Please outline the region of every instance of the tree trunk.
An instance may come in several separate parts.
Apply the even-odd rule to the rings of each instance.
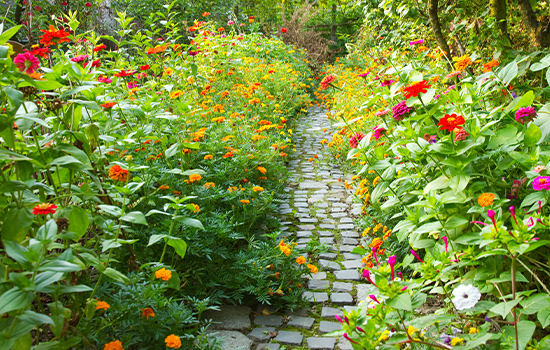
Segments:
[[[441,49],[450,59],[451,57],[450,49],[442,32],[441,25],[438,15],[438,0],[428,0],[428,13],[433,31],[437,41]]]
[[[332,19],[331,36],[332,42],[333,40],[335,44],[337,42],[336,29],[337,25],[336,20],[336,12],[337,8],[336,4],[333,4],[332,7]]]
[[[550,24],[547,20],[543,22],[539,22],[529,0],[518,0],[518,4],[520,9],[521,16],[523,21],[527,27],[533,34],[535,38],[536,43],[541,47],[550,47]]]
[[[507,31],[507,7],[506,0],[490,0],[490,4],[491,14],[495,19],[498,27],[500,31],[501,35],[510,41],[510,38]]]

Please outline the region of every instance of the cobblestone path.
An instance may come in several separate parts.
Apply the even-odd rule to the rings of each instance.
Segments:
[[[313,106],[306,117],[300,120],[294,130],[294,139],[297,151],[290,160],[289,167],[292,176],[286,189],[287,201],[280,205],[283,234],[296,240],[298,247],[304,247],[311,240],[317,240],[330,248],[329,252],[320,254],[319,271],[307,284],[308,291],[304,295],[311,305],[309,309],[296,312],[278,313],[267,315],[254,313],[250,308],[242,306],[223,306],[221,312],[212,312],[206,315],[214,320],[213,328],[222,330],[216,332],[224,338],[224,349],[239,350],[281,349],[296,350],[353,349],[345,338],[326,337],[322,335],[342,328],[336,320],[335,315],[342,315],[344,309],[350,309],[367,296],[370,285],[366,284],[358,269],[361,265],[361,256],[349,253],[359,244],[360,234],[354,225],[354,215],[361,213],[360,204],[352,203],[352,193],[344,188],[345,175],[333,164],[329,155],[324,153],[321,139],[330,138],[330,123],[324,111]],[[326,127],[329,132],[323,132]]]

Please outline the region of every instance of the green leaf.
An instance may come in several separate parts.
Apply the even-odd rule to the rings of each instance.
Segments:
[[[540,142],[545,141],[547,137],[550,133],[550,103],[548,103],[539,109],[537,118],[533,122],[541,129],[542,135]],[[550,68],[547,74],[547,78],[550,78]]]
[[[68,216],[69,224],[68,230],[75,233],[76,235],[75,241],[78,241],[86,232],[89,226],[89,219],[86,211],[82,208],[73,206]]]
[[[81,267],[75,264],[63,260],[57,259],[48,260],[41,264],[37,269],[37,271],[46,271],[63,272],[67,272],[80,271]]]
[[[546,78],[549,85],[550,85],[550,69],[548,69],[546,73]]]
[[[432,191],[449,187],[449,178],[444,175],[442,175],[428,184],[427,184],[424,189],[424,193],[428,193]]]
[[[467,350],[477,348],[481,345],[486,345],[487,341],[497,336],[498,335],[496,335],[492,333],[485,333],[487,334],[482,334],[478,337],[469,340],[466,345],[462,346],[456,346],[451,349],[455,350]]]
[[[469,220],[461,216],[453,216],[447,220],[445,224],[445,228],[448,229],[453,229],[457,228],[461,226],[469,223]]]
[[[531,147],[537,144],[539,140],[540,140],[542,136],[542,132],[540,128],[533,123],[530,123],[530,124],[526,131],[525,130],[524,142],[527,147]]]
[[[35,327],[39,325],[48,324],[54,324],[53,320],[49,316],[42,314],[40,314],[30,310],[25,310],[21,315],[17,316],[18,319],[24,322],[31,324]]]
[[[503,83],[503,84],[507,86],[517,75],[519,70],[518,65],[516,61],[512,61],[507,65],[503,68],[498,71],[497,76]]]
[[[517,329],[519,348],[521,350],[525,349],[526,345],[530,341],[533,334],[536,328],[536,324],[533,322],[525,320],[518,322]],[[504,326],[503,329],[506,336],[511,337],[515,340],[515,330],[513,326]]]
[[[173,220],[180,221],[183,225],[200,229],[204,230],[204,226],[202,224],[199,220],[186,217],[182,216],[177,216],[173,218]]]
[[[412,303],[411,298],[409,294],[405,292],[405,293],[399,295],[399,296],[389,299],[386,303],[387,305],[396,309],[406,310],[412,312]]]
[[[110,205],[99,205],[98,207],[104,212],[114,216],[116,217],[120,217],[122,214],[122,210],[118,207]]]
[[[121,282],[125,284],[130,284],[130,281],[127,276],[120,272],[111,268],[107,268],[104,272],[105,275],[113,280]]]
[[[56,221],[52,219],[50,219],[47,223],[39,228],[36,235],[36,239],[44,243],[45,241],[49,243],[50,242],[54,240],[57,233],[58,228],[57,227]]]
[[[187,246],[186,242],[185,241],[181,239],[169,238],[167,242],[167,244],[173,247],[178,255],[182,258],[184,258],[186,252]]]
[[[15,310],[20,309],[26,308],[33,299],[33,293],[29,292],[25,292],[21,290],[17,287],[13,287],[13,288],[3,293],[0,297],[0,314],[8,313]]]
[[[172,157],[178,153],[179,149],[179,144],[177,143],[175,143],[167,149],[165,153],[165,157],[168,159]]]
[[[522,313],[529,315],[534,314],[543,309],[550,306],[550,295],[543,293],[537,293],[539,294],[532,295],[527,299],[522,301],[520,304],[523,308]]]
[[[506,302],[502,302],[492,307],[489,311],[501,316],[501,317],[505,318],[509,314],[513,307],[517,305],[517,304],[523,299],[519,298],[514,300]]]
[[[4,45],[10,39],[24,26],[20,25],[17,25],[3,32],[0,36],[0,45]]]
[[[2,240],[5,241],[9,240],[11,241],[20,242],[24,240],[29,230],[32,225],[34,218],[31,210],[27,208],[12,208],[3,220],[2,230],[1,235]]]
[[[435,241],[432,239],[421,239],[423,240],[419,240],[412,242],[412,248],[417,249],[421,249],[430,248],[434,246],[435,245]]]
[[[542,328],[546,328],[549,324],[550,326],[550,306],[547,306],[543,308],[538,312],[537,317],[538,321],[541,323],[542,327]]]
[[[137,211],[133,211],[129,213],[120,218],[121,220],[133,223],[138,224],[148,225],[145,216],[142,212]]]

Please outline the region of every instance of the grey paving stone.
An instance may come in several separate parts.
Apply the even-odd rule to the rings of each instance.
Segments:
[[[335,315],[337,315],[341,317],[343,317],[344,314],[342,310],[336,308],[330,307],[322,307],[321,312],[321,317],[324,318],[328,318],[335,319]]]
[[[319,271],[311,277],[311,279],[318,280],[323,280],[327,278],[327,274],[328,273]]]
[[[297,231],[296,236],[297,238],[301,238],[310,237],[314,234],[310,231]]]
[[[296,208],[305,208],[309,207],[308,203],[306,202],[296,202],[292,205]]]
[[[345,238],[358,238],[362,235],[361,234],[355,231],[341,231],[340,234]]]
[[[324,337],[309,337],[311,338],[307,338],[307,344],[309,349],[312,350],[333,350],[336,342],[336,338]]]
[[[276,343],[268,343],[266,344],[258,344],[256,350],[279,350],[281,346],[280,344]]]
[[[345,260],[358,260],[362,259],[362,256],[358,254],[344,253],[343,256]]]
[[[311,238],[301,238],[297,240],[297,244],[306,244],[310,242],[311,240]]]
[[[299,221],[301,223],[317,223],[318,221],[318,219],[314,218],[300,218]]]
[[[282,325],[283,323],[283,318],[282,316],[274,315],[265,315],[261,314],[256,316],[254,320],[254,324],[258,325],[267,326],[271,326],[278,327]]]
[[[283,344],[292,345],[298,346],[302,344],[303,339],[303,335],[299,332],[289,331],[278,331],[278,335],[276,336],[274,340],[283,343]]]
[[[308,283],[308,288],[313,290],[326,289],[330,287],[330,282],[327,280],[310,280]]]
[[[332,218],[337,218],[346,217],[348,214],[344,212],[337,212],[335,213],[331,213]]]
[[[319,182],[304,181],[299,184],[299,188],[302,189],[326,189],[326,184]]]
[[[352,250],[356,248],[356,246],[348,245],[341,245],[339,249],[341,253],[342,252],[349,252],[354,251]]]
[[[353,289],[353,283],[347,282],[333,282],[332,289],[333,292],[351,292]]]
[[[328,224],[333,224],[336,222],[332,219],[325,219],[321,221],[323,222],[321,223]]]
[[[348,340],[343,337],[342,336],[339,340],[338,345],[339,350],[353,350],[353,348],[352,344]]]
[[[320,259],[331,260],[335,259],[337,256],[337,254],[335,253],[323,253],[319,255],[319,257]]]
[[[294,211],[291,209],[283,209],[278,212],[283,215],[291,214]]]
[[[324,237],[334,237],[334,233],[330,231],[318,231],[319,236]]]
[[[250,328],[251,324],[250,319],[250,313],[252,310],[246,306],[225,305],[220,307],[220,311],[209,310],[204,313],[204,319],[212,319],[211,329],[240,330],[244,330]]]
[[[329,204],[328,206],[328,203],[324,202],[318,202],[314,204],[315,207],[320,208],[328,208]]]
[[[222,350],[250,350],[253,343],[254,342],[243,334],[237,331],[228,331],[210,330],[206,333],[211,333],[215,337],[221,339],[221,346]]]
[[[349,218],[342,218],[341,220],[340,218],[340,223],[342,224],[349,223],[353,223],[353,219]]]
[[[290,316],[290,319],[286,326],[291,326],[299,328],[303,328],[308,330],[311,329],[315,321],[315,319],[310,317],[292,316]]]
[[[347,261],[343,261],[342,263],[346,269],[356,269],[361,268],[363,267],[363,263],[362,265],[361,260],[345,260]]]
[[[339,264],[335,262],[327,260],[321,259],[319,261],[319,266],[323,269],[331,271],[336,271],[341,270],[341,268]]]
[[[319,325],[319,333],[323,334],[332,332],[337,330],[341,330],[342,328],[341,324],[339,322],[321,321]]]
[[[343,293],[340,292],[336,293],[332,292],[330,296],[331,302],[335,304],[342,305],[348,305],[353,304],[353,298],[350,294],[345,292]]]
[[[347,245],[352,245],[356,246],[359,243],[357,239],[353,238],[352,238],[344,237],[346,238],[342,238],[342,244]]]
[[[303,299],[310,302],[318,303],[322,303],[328,301],[328,294],[324,292],[307,292],[307,291],[303,293]]]
[[[324,229],[330,229],[328,230],[334,229],[336,228],[334,224],[321,224],[320,223],[319,228]]]
[[[323,237],[319,239],[320,244],[334,244],[334,238],[332,237]]]
[[[375,292],[376,288],[369,283],[368,282],[363,284],[358,284],[356,285],[357,295],[357,301],[358,303],[362,301],[367,299],[369,294],[376,294]]]
[[[297,225],[298,230],[305,231],[312,231],[316,229],[315,225]]]
[[[269,332],[273,332],[275,331],[275,327],[260,327],[252,330],[248,335],[248,337],[252,338],[253,340],[262,342],[263,341],[267,341],[271,338],[269,334]]]
[[[343,270],[339,271],[334,271],[334,274],[337,280],[345,280],[360,281],[362,278],[357,270]]]

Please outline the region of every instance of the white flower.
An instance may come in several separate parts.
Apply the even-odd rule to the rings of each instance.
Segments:
[[[455,298],[451,299],[457,310],[469,309],[475,306],[480,299],[481,295],[480,291],[475,287],[471,285],[461,285],[454,289],[452,293]]]

